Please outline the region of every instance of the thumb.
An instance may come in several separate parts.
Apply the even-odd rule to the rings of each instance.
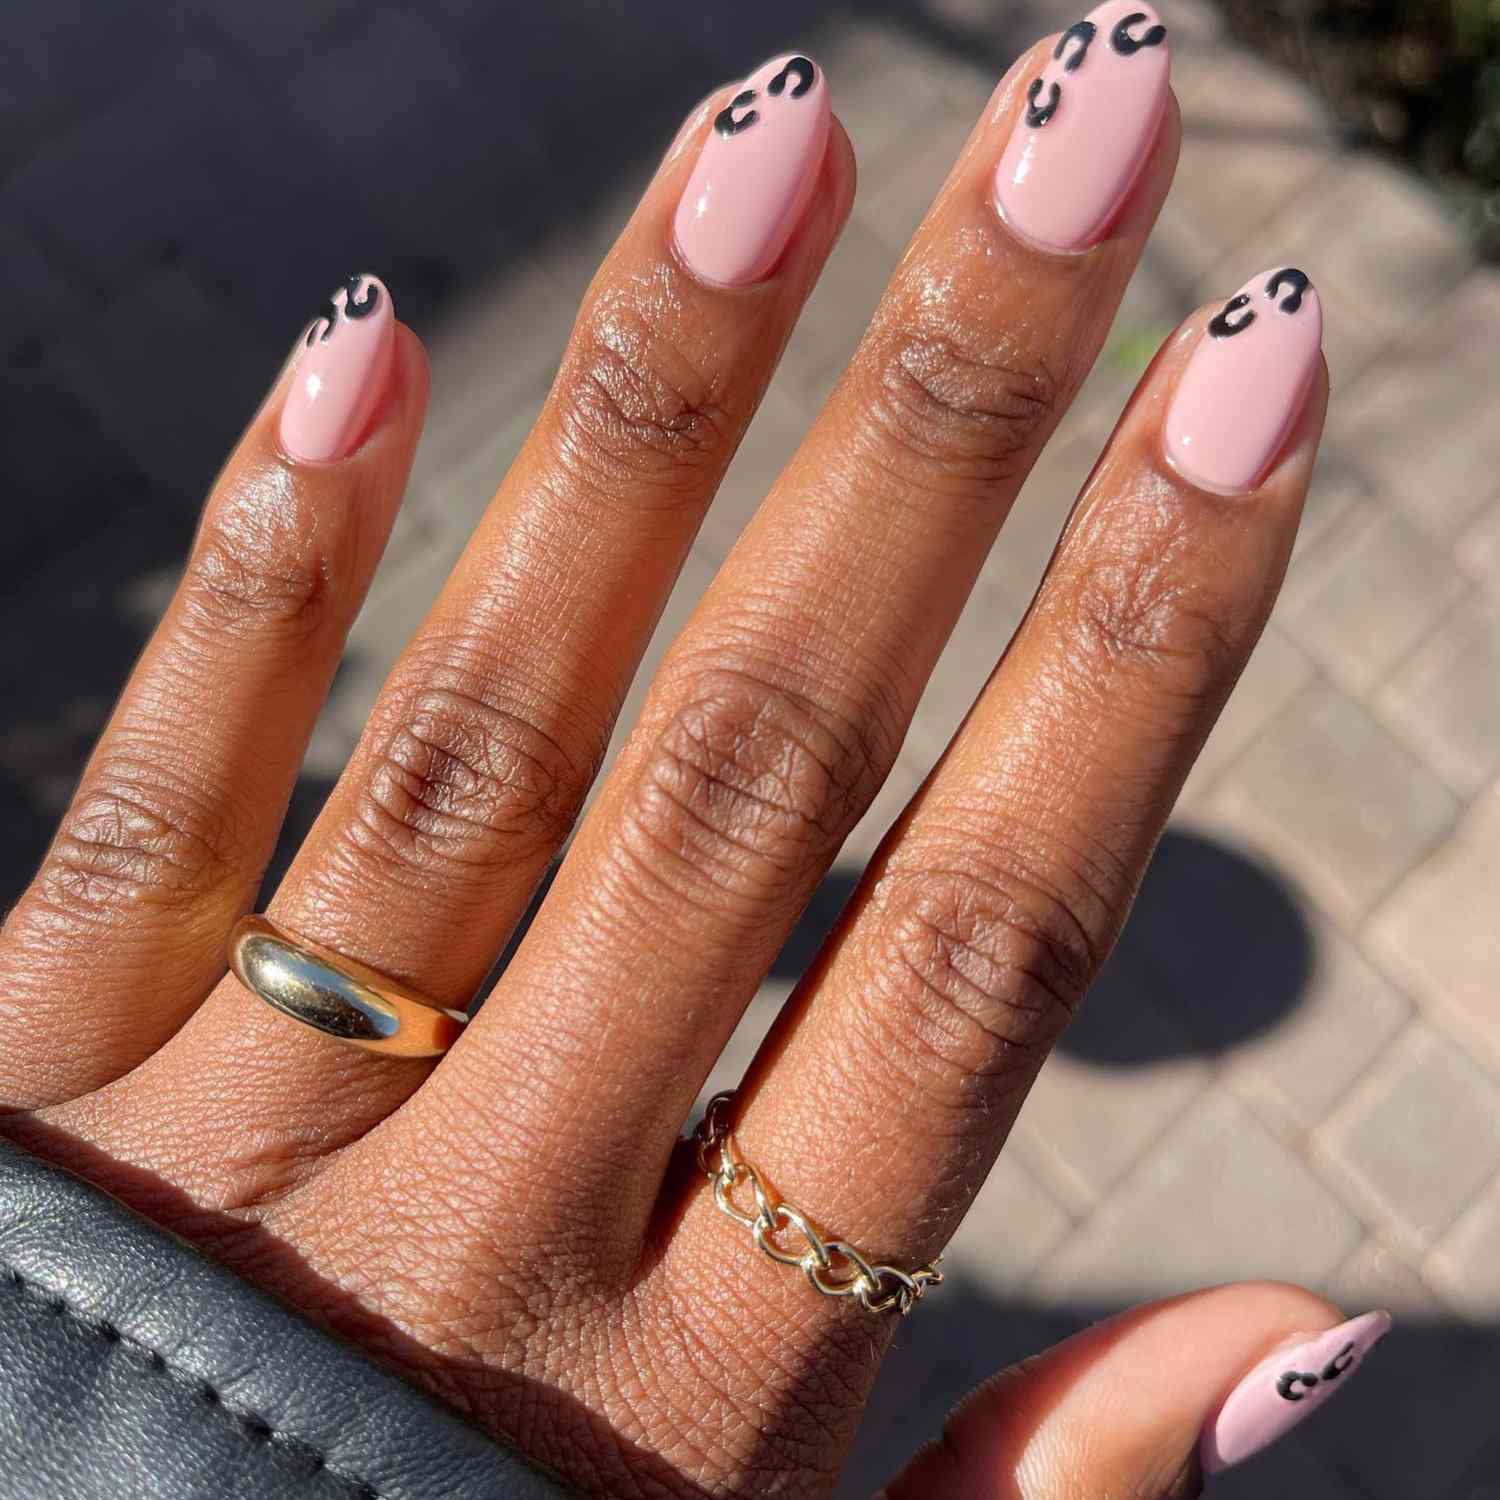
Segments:
[[[1270,1444],[1334,1397],[1390,1327],[1389,1314],[1373,1313],[1348,1321],[1330,1304],[1300,1288],[1268,1282],[1226,1286],[1136,1308],[1093,1327],[987,1381],[968,1396],[947,1422],[942,1440],[921,1451],[883,1493],[883,1500],[1057,1500],[1084,1495],[1129,1494],[1147,1500],[1181,1500],[1201,1493],[1203,1473],[1228,1468]]]

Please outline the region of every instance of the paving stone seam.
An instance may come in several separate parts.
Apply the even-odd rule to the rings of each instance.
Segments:
[[[1093,1230],[1095,1221],[1126,1187],[1169,1133],[1175,1130],[1187,1114],[1194,1108],[1217,1086],[1219,1070],[1216,1066],[1213,1075],[1152,1135],[1103,1192],[1095,1194],[1086,1180],[1079,1178],[1084,1191],[1093,1197],[1093,1202],[1075,1212],[1056,1186],[1048,1161],[1033,1162],[1030,1152],[1023,1153],[1022,1164],[1031,1175],[1041,1178],[1041,1185],[1059,1204],[1072,1222],[1071,1227],[1023,1280],[1022,1285],[1027,1286],[1040,1276],[1048,1260],[1064,1251],[1075,1238],[1082,1238]]]
[[[1361,953],[1367,956],[1366,941],[1367,930],[1376,911],[1389,900],[1411,874],[1440,851],[1456,831],[1464,816],[1465,808],[1459,804],[1442,829],[1418,849],[1402,870],[1366,900],[1362,911],[1350,921],[1336,922],[1340,930],[1354,941]],[[1324,916],[1333,917],[1312,894],[1306,897]],[[1381,722],[1368,704],[1356,701],[1377,723]],[[1413,757],[1421,760],[1422,767],[1436,778],[1436,774],[1423,758]],[[1402,745],[1403,752],[1409,754]]]
[[[1338,549],[1339,535],[1356,512],[1352,505],[1342,511],[1291,559],[1286,574],[1288,583],[1297,575],[1316,572],[1327,554],[1332,554]],[[1409,520],[1388,502],[1378,481],[1365,470],[1359,460],[1339,453],[1338,461],[1345,472],[1364,492],[1357,506],[1361,513],[1378,510],[1378,519]],[[1315,466],[1309,493],[1314,493],[1319,483],[1319,475]],[[1291,631],[1289,622],[1282,627]]]
[[[1359,945],[1361,955],[1399,995],[1408,1000],[1413,1009],[1413,1021],[1423,1021],[1445,1041],[1453,1045],[1482,1073],[1500,1086],[1500,1067],[1491,1064],[1489,1050],[1475,1047],[1462,1021],[1455,1021],[1447,1005],[1424,1000],[1408,990],[1398,975],[1382,962],[1380,949],[1374,945],[1369,949]],[[1398,1031],[1387,1044],[1387,1048],[1395,1045],[1403,1033]],[[1375,1060],[1384,1055],[1384,1048]]]
[[[1459,805],[1443,829],[1420,848],[1401,873],[1368,900],[1362,912],[1348,925],[1340,924],[1342,931],[1354,941],[1361,951],[1374,962],[1374,948],[1367,946],[1367,938],[1375,916],[1391,899],[1410,876],[1439,853],[1458,831],[1471,804],[1465,805],[1455,798]],[[1423,760],[1424,769],[1436,778],[1436,772]],[[1476,803],[1489,793],[1485,787],[1475,799]],[[1372,709],[1366,706],[1366,711],[1380,723]],[[1385,966],[1379,966],[1384,975]]]
[[[1335,1104],[1306,1133],[1306,1148],[1298,1153],[1318,1180],[1362,1226],[1412,1269],[1417,1271],[1452,1229],[1500,1179],[1500,1172],[1486,1180],[1415,1257],[1390,1244],[1382,1231],[1408,1232],[1395,1213],[1400,1205],[1392,1203],[1386,1211],[1387,1195],[1356,1172],[1346,1172],[1330,1147],[1313,1137],[1326,1128],[1340,1106]],[[1420,1029],[1427,1031],[1436,1030],[1426,1012],[1420,1008],[1391,1038],[1340,1099],[1340,1105],[1354,1088]],[[1367,1207],[1381,1206],[1386,1219],[1380,1224],[1372,1223],[1358,1203],[1349,1201],[1336,1179],[1342,1175],[1359,1179]],[[1472,1063],[1478,1060],[1444,1027],[1440,1038],[1459,1047]],[[1417,1243],[1421,1236],[1413,1236],[1413,1244]]]
[[[1435,1251],[1423,1258],[1423,1264],[1413,1264],[1409,1257],[1397,1246],[1392,1244],[1378,1231],[1372,1231],[1366,1240],[1352,1250],[1330,1279],[1330,1286],[1341,1285],[1350,1268],[1372,1243],[1377,1245],[1381,1251],[1399,1261],[1402,1267],[1413,1274],[1424,1293],[1430,1296],[1443,1312],[1460,1321],[1467,1322],[1473,1320],[1449,1303],[1442,1292],[1427,1279],[1423,1266]]]
[[[1418,299],[1409,307],[1407,317],[1377,345],[1373,346],[1369,358],[1351,373],[1335,375],[1330,388],[1330,406],[1335,398],[1358,386],[1360,382],[1372,380],[1388,354],[1407,345],[1419,331],[1418,317],[1432,323],[1446,316],[1448,304],[1459,301],[1475,282],[1491,274],[1485,266],[1472,266],[1451,285],[1432,292],[1424,299]]]
[[[1455,563],[1455,572],[1466,578],[1465,587],[1430,623],[1424,631],[1390,666],[1383,676],[1373,682],[1364,696],[1366,705],[1377,722],[1436,778],[1458,801],[1465,812],[1487,791],[1483,786],[1476,792],[1468,790],[1446,775],[1443,768],[1431,758],[1412,732],[1409,724],[1405,724],[1383,704],[1383,692],[1432,642],[1463,611],[1490,597],[1490,592],[1482,583],[1463,576]]]
[[[1276,710],[1263,718],[1250,736],[1228,761],[1208,776],[1194,792],[1193,805],[1205,805],[1212,801],[1218,791],[1240,767],[1242,763],[1278,723],[1296,707],[1303,697],[1320,688],[1337,688],[1319,664],[1296,637],[1292,636],[1293,645],[1307,658],[1314,674],[1297,692]],[[1194,806],[1174,806],[1174,817],[1178,812],[1191,821]],[[1299,899],[1311,903],[1312,899],[1299,883],[1295,889]],[[1278,871],[1285,877],[1286,871]]]
[[[1424,1266],[1439,1254],[1444,1243],[1461,1221],[1500,1185],[1500,1171],[1483,1183],[1459,1209],[1423,1253],[1420,1264]]]
[[[1405,1026],[1371,1059],[1317,1121],[1288,1135],[1281,1133],[1253,1097],[1249,1098],[1229,1080],[1228,1086],[1235,1097],[1271,1136],[1302,1163],[1317,1184],[1358,1223],[1367,1237],[1378,1237],[1383,1225],[1372,1222],[1357,1202],[1352,1202],[1333,1177],[1343,1170],[1327,1151],[1313,1139],[1327,1124],[1361,1081],[1380,1064],[1389,1049],[1397,1043],[1406,1030]],[[1403,1264],[1411,1266],[1410,1258],[1402,1254]]]
[[[1449,1223],[1426,1250],[1421,1259],[1420,1269],[1424,1269],[1425,1282],[1425,1267],[1439,1258],[1443,1253],[1443,1247],[1464,1219],[1487,1198],[1500,1191],[1500,1171],[1486,1181],[1453,1217]],[[1483,1320],[1467,1314],[1467,1320],[1483,1324]],[[1461,1318],[1465,1316],[1460,1310],[1456,1310]]]

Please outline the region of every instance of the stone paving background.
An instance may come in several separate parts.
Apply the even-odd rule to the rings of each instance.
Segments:
[[[1148,353],[1184,313],[1273,261],[1303,264],[1324,296],[1334,388],[1329,433],[1284,598],[1183,799],[1117,957],[1027,1106],[1014,1139],[950,1256],[955,1282],[904,1327],[845,1490],[864,1495],[966,1387],[999,1365],[1135,1299],[1241,1275],[1297,1279],[1357,1310],[1390,1305],[1399,1327],[1358,1388],[1290,1442],[1214,1487],[1223,1496],[1500,1497],[1500,950],[1500,370],[1500,275],[1475,263],[1433,194],[1397,167],[1348,147],[1304,89],[1227,40],[1206,0],[1167,0],[1186,138],[1177,183],[1098,370],[1027,487],[934,680],[889,787],[848,848],[720,1070],[731,1081],[888,821],[955,726],[1032,591],[1062,518]],[[403,517],[310,755],[290,826],[304,829],[341,764],[388,663],[432,597],[540,404],[582,288],[681,114],[712,84],[791,44],[817,52],[862,159],[856,212],[669,606],[656,649],[685,616],[853,347],[879,290],[1001,70],[1030,39],[1075,18],[1073,5],[964,0],[845,7],[772,0],[733,10],[649,0],[623,8],[581,0],[524,13],[482,0],[306,0],[261,6],[53,0],[11,12],[0,60],[0,429],[8,486],[0,656],[0,805],[8,825],[0,899],[23,884],[180,560],[202,491],[302,322],[352,266],[380,270],[434,354],[434,408]]]

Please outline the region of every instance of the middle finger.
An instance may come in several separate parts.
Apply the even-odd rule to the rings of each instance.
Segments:
[[[558,1221],[629,1258],[655,1198],[669,1151],[697,1090],[818,881],[892,764],[917,699],[1010,504],[1101,345],[1173,173],[1179,134],[1160,40],[1134,53],[1108,51],[1111,32],[1127,14],[1154,28],[1155,18],[1116,2],[1094,12],[1096,38],[1082,67],[1051,38],[1021,60],[997,93],[901,263],[845,378],[666,660],[634,734],[496,994],[432,1083],[390,1127],[417,1145],[434,1134],[496,1191],[498,1215],[524,1201],[527,1223],[511,1227],[522,1244],[546,1240]],[[1116,162],[1113,205],[1049,219],[1006,192],[1016,177],[1005,142],[1018,138],[1034,160],[1025,191],[1066,194],[1080,173],[1070,155],[1133,139],[1135,159]],[[1061,70],[1060,108],[1038,126],[1028,119],[1030,80]],[[561,1158],[552,1174],[498,1156],[541,1139]],[[1083,253],[1059,254],[1036,243],[1047,235],[1104,236]],[[1112,109],[1093,114],[1095,86],[1111,93]],[[1055,124],[1095,135],[1045,137]],[[1005,219],[994,208],[998,162]],[[526,1193],[505,1191],[524,1171]]]

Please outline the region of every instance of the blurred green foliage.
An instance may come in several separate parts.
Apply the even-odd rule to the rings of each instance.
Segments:
[[[1347,128],[1400,153],[1449,193],[1486,252],[1500,254],[1500,0],[1258,0],[1223,0],[1232,28],[1264,51],[1295,67],[1330,100]]]
[[[1153,324],[1116,326],[1112,331],[1104,351],[1104,358],[1110,368],[1133,380],[1143,373],[1165,338],[1172,332],[1171,324]]]

